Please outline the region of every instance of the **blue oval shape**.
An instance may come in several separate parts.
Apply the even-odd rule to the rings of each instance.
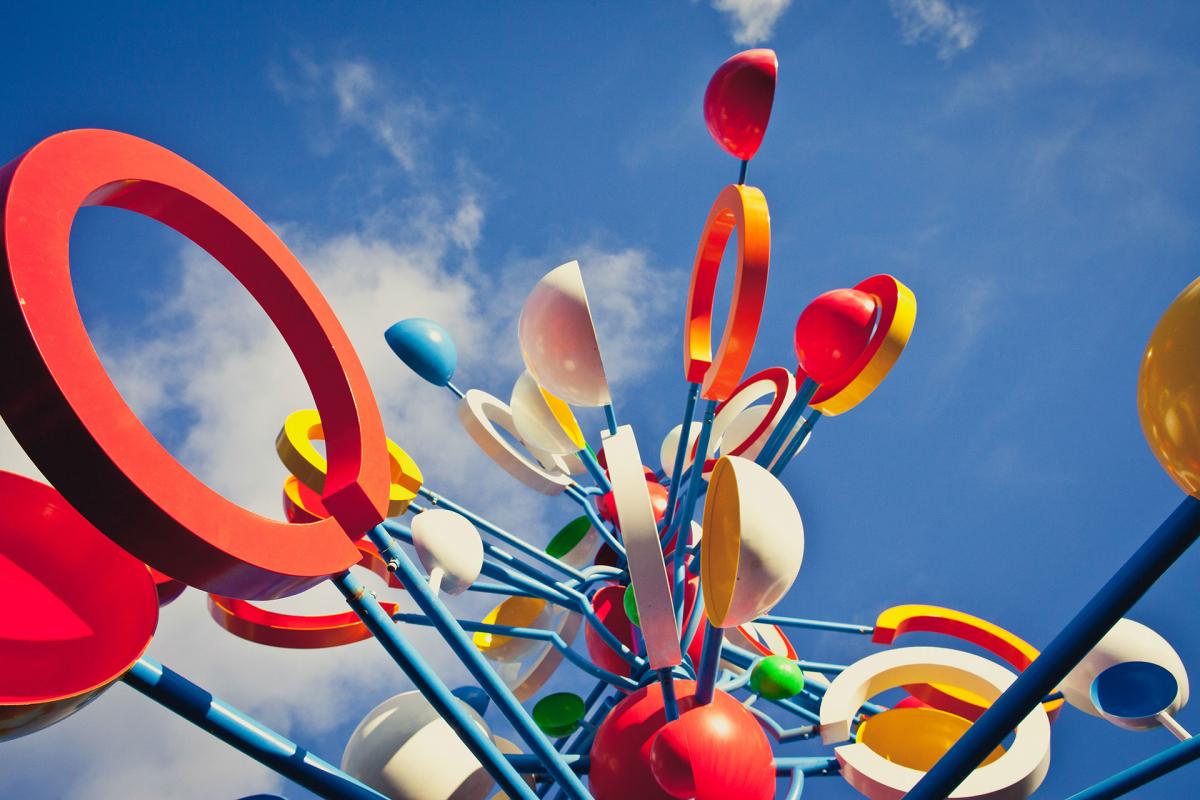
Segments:
[[[402,361],[426,381],[438,386],[446,386],[452,378],[457,364],[457,350],[448,332],[437,322],[423,318],[409,318],[396,323],[387,329],[384,335],[389,346]]]

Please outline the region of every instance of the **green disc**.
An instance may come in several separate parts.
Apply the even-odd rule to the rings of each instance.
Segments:
[[[640,618],[637,607],[633,585],[631,584],[626,587],[623,599],[623,606],[629,620],[636,626],[640,628]]]
[[[774,655],[764,658],[754,667],[750,677],[750,687],[753,692],[767,699],[776,700],[791,698],[801,692],[805,682],[803,672],[797,663],[783,656]]]
[[[540,729],[549,736],[562,737],[571,734],[578,728],[586,713],[585,701],[578,695],[568,692],[561,692],[544,696],[535,705],[532,712],[533,719]]]
[[[544,549],[550,556],[560,559],[580,543],[587,534],[591,526],[590,521],[587,516],[580,516],[565,525],[550,541]]]

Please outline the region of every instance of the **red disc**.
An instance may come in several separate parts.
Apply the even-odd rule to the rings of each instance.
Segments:
[[[625,585],[610,584],[600,589],[592,598],[592,607],[605,628],[612,632],[621,643],[632,650],[634,646],[634,627],[624,608]],[[590,624],[584,627],[585,642],[589,656],[596,665],[613,673],[626,676],[631,674],[629,666],[619,655],[595,630]],[[685,585],[684,618],[689,614],[698,592],[699,577],[691,577]],[[694,664],[699,664],[702,647],[702,636],[696,635],[687,651]],[[706,620],[703,610],[700,610],[700,630]]]
[[[676,723],[667,724],[660,684],[653,683],[632,693],[613,708],[599,727],[590,752],[589,788],[597,800],[664,800],[684,796],[705,800],[770,800],[775,794],[775,769],[770,745],[755,718],[734,698],[718,689],[710,706],[700,707],[694,702],[695,681],[676,680],[675,689],[682,722],[697,713],[699,717],[676,728]],[[652,768],[656,738],[666,732],[669,738],[659,750],[670,750],[669,745],[683,738],[684,745],[673,750],[686,756],[686,765],[693,773],[694,795],[670,794],[659,783]],[[686,778],[673,769],[675,790],[685,788]]]
[[[704,96],[704,116],[709,132],[721,147],[736,158],[743,160],[752,159],[760,146],[771,114],[778,70],[778,62],[775,52],[769,49],[751,49],[735,55],[721,65],[710,80]]]
[[[794,346],[800,368],[817,382],[823,384],[834,381],[856,361],[870,342],[877,306],[874,296],[855,289],[837,289],[819,295],[800,314],[795,327]]]
[[[0,472],[0,609],[0,717],[0,741],[34,732],[72,714],[127,671],[146,649],[155,630],[158,618],[158,602],[154,581],[147,567],[102,535],[49,486],[12,473]]]
[[[0,283],[0,365],[0,413],[38,468],[95,526],[141,560],[186,583],[218,593],[245,598],[278,597],[298,592],[358,561],[353,541],[383,519],[390,483],[387,447],[381,418],[364,371],[340,323],[310,277],[269,227],[223,186],[186,160],[152,143],[113,131],[77,130],[51,136],[0,170],[2,270]],[[268,314],[298,360],[322,418],[330,466],[322,500],[334,517],[307,525],[292,525],[263,518],[229,501],[196,478],[163,448],[122,399],[93,349],[76,306],[69,271],[69,234],[77,209],[90,204],[133,210],[172,227],[208,252],[236,277]]]

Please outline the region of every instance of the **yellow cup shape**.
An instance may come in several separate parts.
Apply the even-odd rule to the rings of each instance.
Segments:
[[[1197,357],[1200,352],[1200,277],[1187,287],[1169,306],[1152,333],[1142,360],[1138,383],[1138,408],[1143,431],[1152,451],[1171,478],[1187,493],[1200,497],[1200,368]]]
[[[953,714],[933,708],[893,708],[870,718],[858,728],[856,741],[866,745],[889,761],[915,770],[928,771],[970,727],[971,721]],[[1003,746],[997,746],[979,766],[990,764],[1005,753]]]
[[[789,493],[776,477],[752,461],[734,455],[719,459],[713,470],[705,505],[701,565],[701,582],[708,620],[716,627],[731,628],[750,622],[773,607],[786,593],[794,582],[803,559],[804,535],[801,517]]]

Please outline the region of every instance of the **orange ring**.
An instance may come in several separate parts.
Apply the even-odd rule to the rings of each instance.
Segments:
[[[710,211],[701,236],[693,270],[684,324],[684,371],[687,382],[701,384],[701,397],[710,400],[724,400],[735,390],[746,369],[757,333],[765,296],[770,256],[770,218],[765,196],[759,189],[744,185],[729,185],[719,194]],[[735,228],[737,232],[737,264],[728,319],[716,357],[712,353],[712,311],[718,275],[728,240]]]

